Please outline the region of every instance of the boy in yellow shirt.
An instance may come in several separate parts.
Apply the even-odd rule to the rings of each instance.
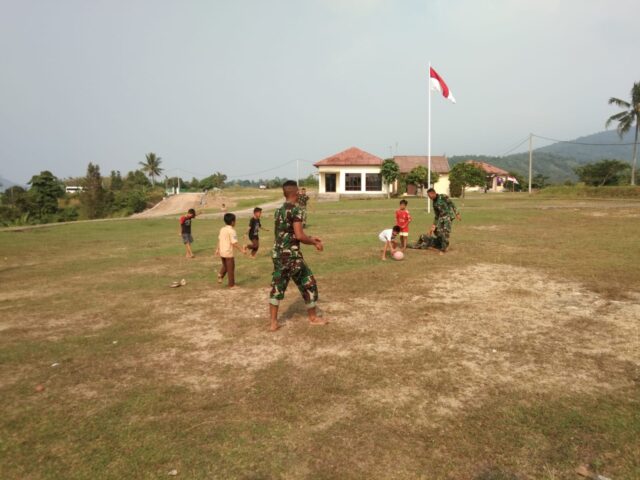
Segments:
[[[230,213],[225,213],[224,218],[225,226],[220,229],[218,240],[218,245],[215,252],[215,256],[220,256],[222,264],[221,268],[218,273],[217,278],[218,283],[222,283],[224,276],[228,275],[228,288],[235,288],[235,262],[233,249],[236,249],[242,253],[246,253],[246,248],[239,246],[237,235],[234,227],[236,222],[236,218],[234,214]]]

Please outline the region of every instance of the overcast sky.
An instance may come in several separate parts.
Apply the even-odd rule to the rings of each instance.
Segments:
[[[202,177],[217,171],[245,178],[281,176],[295,177],[295,160],[300,158],[301,174],[313,172],[311,163],[354,145],[378,156],[427,154],[427,66],[429,61],[452,89],[457,105],[432,95],[432,155],[502,154],[531,132],[563,140],[602,131],[606,118],[618,110],[606,104],[610,95],[628,99],[633,82],[640,81],[637,33],[640,4],[638,0],[223,0],[0,0],[0,176],[22,183],[45,168],[62,177],[85,175],[88,162],[98,163],[104,176],[112,170],[132,171],[149,151],[161,156],[169,174]],[[283,168],[257,173],[291,161]]]

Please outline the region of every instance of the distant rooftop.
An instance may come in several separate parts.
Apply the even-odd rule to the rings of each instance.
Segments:
[[[314,163],[314,166],[318,167],[325,166],[381,166],[383,162],[381,158],[359,149],[356,147],[352,147]]]
[[[465,163],[473,164],[479,167],[488,174],[499,175],[507,175],[510,173],[506,171],[489,163],[470,160]]]
[[[398,165],[401,173],[409,173],[414,167],[421,166],[428,167],[428,156],[395,156],[394,160]],[[447,157],[443,156],[435,156],[431,155],[431,168],[433,172],[437,172],[439,174],[446,174],[450,170]]]

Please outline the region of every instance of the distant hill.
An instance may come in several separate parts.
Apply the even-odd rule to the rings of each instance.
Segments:
[[[13,187],[11,186],[19,185],[16,183],[11,181],[0,176],[0,192],[2,192],[7,189]]]
[[[617,159],[631,163],[633,145],[617,145],[633,142],[633,132],[628,132],[621,141],[616,131],[611,131],[605,131],[571,140],[582,144],[579,145],[561,142],[534,149],[533,158],[533,175],[540,174],[547,176],[550,183],[561,183],[567,180],[576,181],[577,177],[573,171],[575,167],[605,159]],[[509,171],[518,173],[527,177],[528,171],[529,153],[525,152],[501,157],[476,155],[462,155],[449,157],[450,165],[470,160],[475,160],[489,163]],[[534,142],[540,140],[534,138]]]

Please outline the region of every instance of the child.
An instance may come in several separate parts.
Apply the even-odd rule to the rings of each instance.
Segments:
[[[194,258],[194,256],[191,249],[191,245],[194,241],[191,233],[191,227],[192,219],[196,217],[196,213],[194,209],[189,209],[186,215],[180,217],[180,233],[184,244],[186,248],[186,258]]]
[[[396,250],[397,245],[395,239],[401,231],[401,226],[396,225],[391,229],[387,229],[382,231],[379,235],[379,240],[385,243],[384,247],[382,251],[382,260],[386,260],[386,253],[388,249],[392,255]]]
[[[246,249],[239,246],[236,232],[234,228],[236,220],[235,214],[227,213],[224,217],[225,226],[220,229],[218,245],[214,254],[221,257],[222,266],[217,276],[218,283],[222,283],[224,276],[228,274],[228,288],[235,288],[235,262],[233,250],[236,249],[244,254]]]
[[[248,233],[248,238],[252,242],[245,247],[251,251],[250,258],[255,258],[259,247],[259,233],[263,228],[261,225],[260,219],[262,211],[261,207],[255,207],[253,211],[253,217],[250,219]],[[268,231],[265,227],[264,231]]]
[[[407,243],[409,232],[409,224],[412,220],[408,210],[406,209],[408,202],[403,199],[400,203],[399,209],[395,212],[396,220],[396,225],[400,226],[401,230],[399,234],[401,242],[401,247],[403,251],[406,250]]]

